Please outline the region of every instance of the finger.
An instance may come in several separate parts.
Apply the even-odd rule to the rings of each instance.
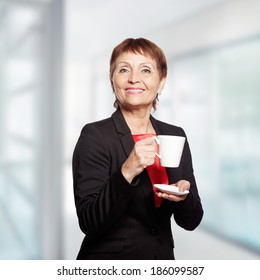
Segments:
[[[155,156],[156,151],[156,147],[153,145],[149,145],[145,144],[147,145],[136,145],[135,150],[137,154],[153,153]]]
[[[150,166],[154,164],[154,158],[149,158],[151,159],[147,158],[145,161],[145,168],[148,166]]]
[[[146,167],[154,164],[155,158],[155,153],[153,152],[147,152],[141,151],[143,152],[136,153],[136,155],[134,161],[135,162],[136,162],[139,167],[141,167],[146,168]]]
[[[140,141],[135,144],[135,147],[138,149],[143,149],[147,151],[156,151],[157,149],[156,143],[153,141],[148,141],[152,139],[151,138],[149,139],[145,139]]]
[[[190,185],[189,181],[185,180],[181,180],[177,182],[176,185],[179,189],[180,192],[182,192],[186,190],[189,190],[190,189]]]
[[[178,202],[186,199],[187,195],[187,194],[179,196],[178,194],[178,196],[174,195],[171,195],[166,193],[160,192],[158,192],[156,193],[158,197],[161,197],[170,201]]]
[[[156,147],[156,145],[155,141],[152,140],[154,139],[148,138],[141,140],[137,142],[136,141],[136,146],[151,146]]]
[[[145,138],[137,142],[137,143],[150,144],[155,144],[156,146],[155,139],[154,141],[153,137],[149,137]]]

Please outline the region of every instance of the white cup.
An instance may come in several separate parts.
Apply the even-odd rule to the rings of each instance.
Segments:
[[[160,163],[162,166],[169,167],[175,167],[175,168],[179,166],[185,141],[185,137],[180,136],[164,135],[158,135],[157,137],[153,137],[159,146],[159,154],[155,154],[160,158]]]

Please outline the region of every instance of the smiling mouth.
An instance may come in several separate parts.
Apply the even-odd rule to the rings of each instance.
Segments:
[[[128,94],[137,95],[137,94],[141,94],[144,90],[141,88],[127,88],[126,91]]]

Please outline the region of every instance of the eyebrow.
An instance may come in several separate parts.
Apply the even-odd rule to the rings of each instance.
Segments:
[[[139,64],[141,66],[145,65],[149,65],[153,67],[154,67],[152,63],[148,62],[144,62]],[[118,62],[118,64],[116,65],[123,64],[130,65],[130,63],[128,62],[121,61],[123,62]]]

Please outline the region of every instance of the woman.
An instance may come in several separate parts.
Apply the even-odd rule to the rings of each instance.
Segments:
[[[80,228],[86,234],[81,247],[77,259],[174,259],[173,249],[174,245],[170,220],[172,215],[179,226],[187,230],[194,230],[199,224],[203,215],[203,211],[194,176],[189,146],[186,140],[179,168],[166,168],[161,166],[156,156],[157,146],[153,136],[160,134],[186,136],[181,128],[158,121],[150,115],[152,108],[156,109],[157,98],[164,86],[167,74],[167,62],[161,49],[147,39],[138,39],[127,39],[114,48],[110,62],[110,79],[116,100],[114,105],[117,109],[110,118],[89,124],[84,127],[74,151],[73,162],[73,173],[75,201]],[[189,190],[188,194],[177,196],[155,191],[153,187],[154,183],[176,184],[180,191]]]

